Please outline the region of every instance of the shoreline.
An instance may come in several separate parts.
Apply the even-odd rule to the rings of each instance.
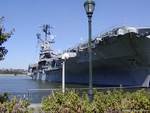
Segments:
[[[28,76],[25,74],[15,74],[17,75],[13,74],[1,74],[0,72],[0,77],[3,76]]]

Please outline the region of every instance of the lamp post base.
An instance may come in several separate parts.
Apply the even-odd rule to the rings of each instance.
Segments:
[[[93,93],[93,89],[89,89],[88,93],[89,101],[92,102],[94,96]]]

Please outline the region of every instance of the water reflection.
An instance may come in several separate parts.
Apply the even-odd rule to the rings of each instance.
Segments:
[[[31,77],[24,75],[13,76],[11,75],[0,75],[0,92],[27,92],[29,88],[30,89],[48,89],[55,88],[53,89],[60,88],[61,88],[61,83],[52,83],[50,82],[37,80],[37,81],[31,79]],[[73,88],[88,87],[88,86],[83,85],[67,84],[66,83],[66,88]]]
[[[19,75],[15,76],[11,75],[0,75],[0,93],[4,93],[5,92],[9,93],[11,99],[13,96],[17,96],[17,98],[28,99],[33,103],[38,103],[42,100],[43,96],[46,96],[52,93],[53,93],[54,90],[52,89],[56,89],[61,91],[61,83],[51,83],[51,82],[36,80],[38,81],[32,80],[29,76],[23,75]],[[76,88],[87,87],[83,85],[66,84],[66,88]]]

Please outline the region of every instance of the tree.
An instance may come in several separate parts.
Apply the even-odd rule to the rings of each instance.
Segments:
[[[3,60],[5,55],[6,55],[8,51],[3,45],[3,43],[7,41],[8,39],[9,38],[10,38],[13,33],[14,30],[13,30],[9,32],[5,32],[5,29],[3,24],[4,18],[5,17],[0,17],[0,60]]]

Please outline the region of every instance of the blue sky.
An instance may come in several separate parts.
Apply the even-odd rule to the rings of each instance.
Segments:
[[[0,68],[21,68],[26,69],[30,63],[35,63],[38,59],[38,53],[39,51],[37,47],[36,33],[40,31],[39,27],[43,24],[49,24],[55,27],[53,32],[55,36],[56,34],[55,43],[52,48],[57,51],[61,51],[79,43],[79,42],[83,40],[87,40],[87,18],[83,6],[84,0],[0,0],[0,15],[5,17],[4,25],[5,25],[7,32],[13,28],[16,30],[14,34],[5,44],[6,48],[8,49],[8,53],[6,56],[4,61],[0,61]],[[150,17],[149,13],[150,9],[149,4],[150,4],[150,0],[95,0],[96,6],[93,17],[93,37],[100,33],[106,31],[115,26],[126,25],[139,27],[143,26],[150,27]]]

